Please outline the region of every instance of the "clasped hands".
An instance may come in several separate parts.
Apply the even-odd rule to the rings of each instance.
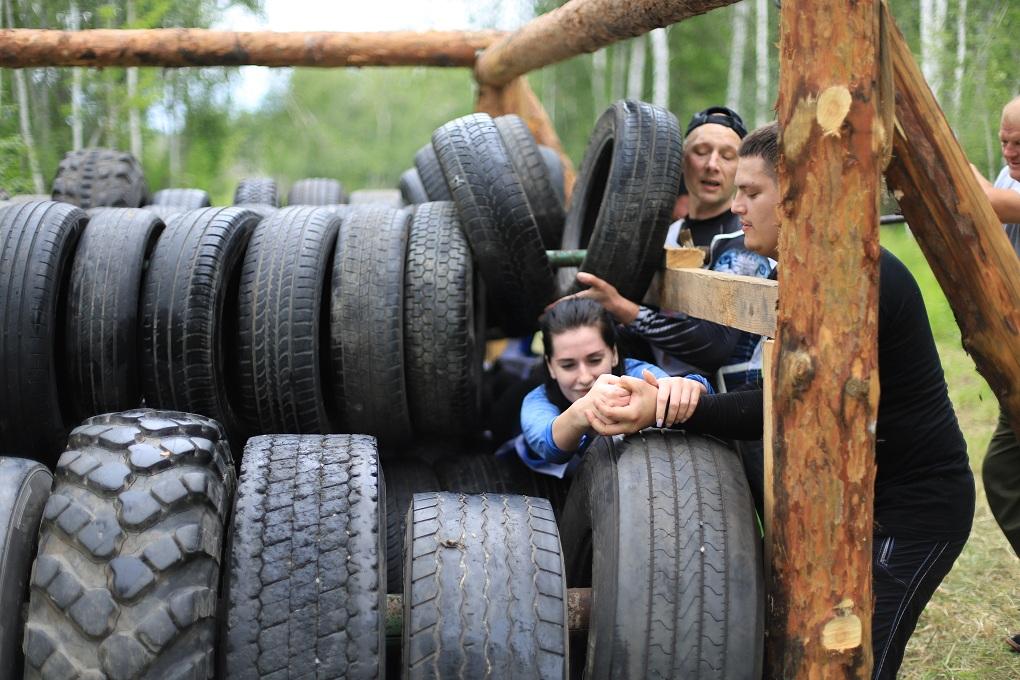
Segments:
[[[598,378],[587,396],[590,406],[584,412],[590,426],[600,435],[630,434],[650,426],[667,427],[684,422],[692,415],[702,394],[707,392],[705,386],[697,381],[679,377],[662,378],[658,379],[646,369],[642,379],[626,376],[602,375]]]

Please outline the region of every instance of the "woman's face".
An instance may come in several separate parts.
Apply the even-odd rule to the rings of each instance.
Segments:
[[[573,403],[588,393],[597,378],[601,375],[611,372],[612,368],[618,361],[617,351],[607,345],[596,327],[586,326],[568,330],[552,336],[552,356],[547,359],[547,367],[551,376],[557,383],[566,399]]]

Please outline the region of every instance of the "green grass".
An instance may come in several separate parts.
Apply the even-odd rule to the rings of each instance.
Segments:
[[[946,299],[912,236],[901,226],[883,227],[881,242],[908,266],[920,285],[946,376],[950,395],[967,442],[971,464],[977,482],[977,503],[973,530],[965,549],[927,607],[907,648],[899,677],[903,680],[958,679],[1003,680],[1020,678],[1020,654],[1012,654],[1003,642],[1004,635],[1020,631],[1020,564],[991,515],[986,502],[980,472],[986,449],[998,415],[997,401],[960,343],[960,332]]]

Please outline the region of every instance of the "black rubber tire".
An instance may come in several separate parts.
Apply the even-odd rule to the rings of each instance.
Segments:
[[[374,439],[364,435],[272,435],[252,438],[245,448],[229,551],[229,567],[224,586],[228,599],[220,657],[220,677],[239,679],[297,677],[367,679],[384,679],[386,594],[385,589],[385,495]]]
[[[484,354],[484,309],[480,303],[481,292],[475,276],[469,248],[458,221],[455,207],[451,202],[421,203],[411,222],[405,273],[404,310],[404,337],[407,392],[412,422],[417,433],[455,437],[477,430],[481,404],[481,388]]]
[[[544,248],[548,250],[558,249],[561,245],[565,217],[562,197],[555,190],[547,165],[527,124],[518,116],[513,113],[495,118],[494,122],[507,149],[509,157],[520,180],[540,233]]]
[[[209,194],[205,190],[190,188],[173,188],[156,191],[151,200],[152,205],[172,206],[190,210],[197,209],[211,206]]]
[[[318,206],[323,205],[342,204],[346,202],[343,186],[339,181],[331,178],[305,178],[297,181],[292,185],[288,194],[287,204],[291,206],[298,205],[313,205]]]
[[[332,261],[341,220],[334,212],[311,206],[292,206],[262,220],[254,230],[242,265],[238,296],[238,340],[240,403],[245,420],[253,424],[256,432],[325,433],[335,431],[334,407],[323,376],[327,374],[329,320],[326,316]]]
[[[0,667],[6,677],[20,677],[23,670],[22,640],[24,633],[22,612],[28,601],[28,583],[36,548],[38,529],[50,490],[52,475],[49,469],[37,462],[19,458],[0,457],[0,609],[6,621],[0,627]]]
[[[586,678],[641,679],[655,677],[741,679],[762,677],[764,602],[762,551],[753,505],[739,456],[717,441],[676,432],[649,430],[619,442],[603,437],[593,443],[576,475],[560,524],[570,587],[592,586],[592,609],[587,645]]]
[[[544,307],[556,297],[555,281],[532,211],[496,126],[488,114],[480,113],[458,118],[437,129],[433,135],[433,144],[457,206],[458,214],[489,296],[488,316],[500,315],[492,320],[509,336],[527,335],[537,329],[537,320]]]
[[[452,201],[453,197],[448,186],[435,150],[430,140],[415,153],[414,164],[429,201]]]
[[[265,177],[243,178],[236,187],[233,201],[234,205],[255,204],[267,205],[273,207],[279,207],[279,197],[277,185],[274,179]]]
[[[151,204],[142,207],[143,210],[146,210],[158,217],[165,223],[171,218],[175,216],[189,211],[189,209],[174,205],[157,205]],[[88,210],[90,217],[96,214],[95,209]]]
[[[544,145],[538,145],[539,152],[546,167],[550,182],[560,202],[561,206],[566,206],[565,186],[565,177],[563,163],[555,149]],[[556,243],[555,248],[559,249],[561,245],[561,241]]]
[[[514,495],[429,493],[414,495],[407,530],[407,554],[404,571],[403,677],[408,680],[431,678],[472,680],[478,678],[508,678],[565,679],[568,671],[565,573],[554,515],[546,500]]]
[[[142,282],[148,260],[164,227],[163,221],[145,209],[107,209],[90,218],[78,245],[72,266],[70,287],[67,304],[67,329],[65,343],[68,371],[67,383],[74,405],[73,417],[78,420],[95,414],[126,410],[140,406],[142,401],[139,319]]]
[[[562,249],[588,249],[580,269],[610,282],[628,300],[639,301],[643,298],[655,272],[661,267],[664,241],[680,183],[682,148],[680,129],[675,116],[667,110],[644,102],[621,100],[612,105],[598,120],[588,144],[571,200],[562,241]],[[579,289],[574,277],[577,269],[560,269],[560,287],[568,293]]]
[[[434,467],[443,491],[472,494],[487,493],[524,495],[548,500],[558,517],[564,506],[570,485],[569,481],[531,471],[515,457],[510,459],[500,459],[490,453],[461,452],[448,454],[436,462]]]
[[[413,456],[388,457],[383,465],[386,488],[387,553],[387,592],[392,593],[403,593],[404,538],[406,534],[406,517],[414,493],[442,491],[442,487],[431,464],[424,460]]]
[[[33,574],[25,640],[26,678],[53,680],[72,677],[133,679],[150,678],[207,678],[213,676],[221,545],[235,485],[233,461],[221,427],[210,419],[183,413],[142,409],[90,418],[71,433],[67,449],[58,462],[52,494],[46,504]]]
[[[241,203],[234,206],[235,207],[245,209],[255,213],[262,218],[268,217],[276,213],[279,209],[278,207],[266,204],[254,203]]]
[[[332,277],[331,326],[333,392],[344,431],[371,434],[388,443],[401,443],[411,438],[412,430],[406,390],[403,330],[404,263],[406,255],[410,213],[381,207],[362,206],[345,216],[336,247]]]
[[[70,203],[84,209],[102,206],[137,208],[148,202],[148,191],[141,164],[129,153],[110,149],[90,148],[68,152],[60,162],[52,186],[52,200]]]
[[[223,425],[235,446],[242,444],[247,428],[237,409],[237,291],[243,254],[251,233],[260,219],[256,213],[237,207],[199,209],[170,218],[151,256],[142,291],[142,389],[148,405],[197,413],[216,419]]]
[[[408,205],[419,205],[430,201],[426,192],[420,176],[416,168],[410,168],[402,173],[398,186],[404,203]]]
[[[404,202],[398,189],[360,189],[352,192],[348,201],[350,205],[383,207],[396,210],[404,207]]]
[[[0,451],[7,455],[36,459],[52,467],[64,446],[72,408],[63,381],[65,373],[64,341],[66,328],[66,304],[74,249],[87,220],[85,213],[72,205],[47,201],[13,204],[0,213]]]

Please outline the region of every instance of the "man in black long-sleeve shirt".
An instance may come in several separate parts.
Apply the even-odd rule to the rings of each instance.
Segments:
[[[919,288],[907,268],[884,248],[880,257],[878,360],[880,388],[876,436],[875,525],[872,572],[875,604],[872,626],[875,678],[894,678],[901,662],[903,650],[924,607],[959,555],[969,534],[974,510],[974,484],[964,441],[951,403]],[[778,260],[778,127],[774,124],[752,132],[741,146],[733,211],[740,216],[747,246]],[[651,425],[656,419],[656,389],[647,382],[614,378],[600,381],[592,391],[599,408],[588,417],[599,434],[630,433]],[[702,398],[690,419],[676,427],[733,439],[761,438],[763,420],[761,385],[740,391]]]

